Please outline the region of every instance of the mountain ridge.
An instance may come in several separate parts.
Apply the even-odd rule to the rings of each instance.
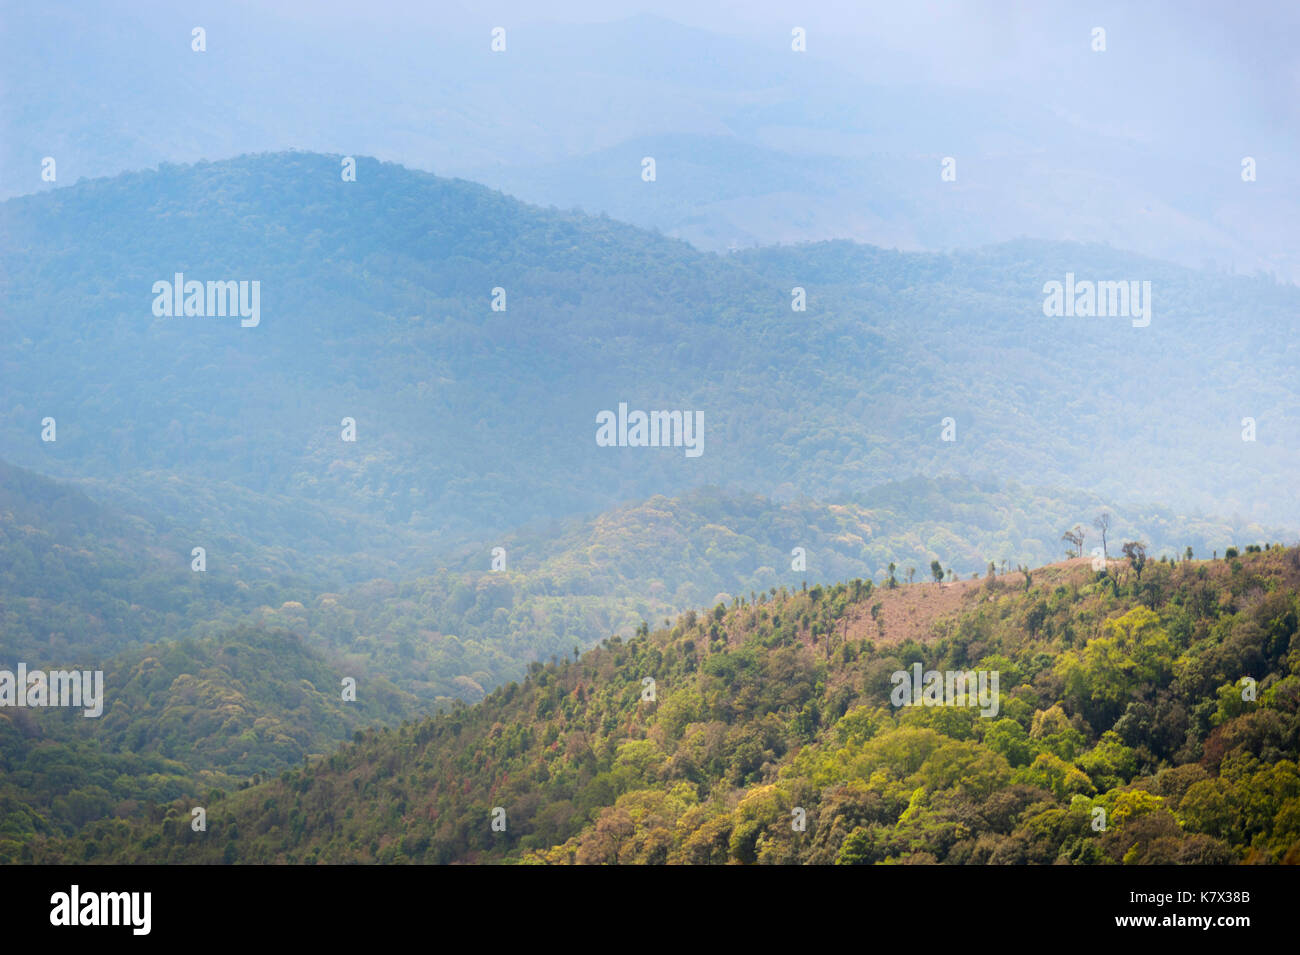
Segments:
[[[184,832],[179,806],[161,807],[124,829],[94,825],[69,842],[41,837],[28,851],[36,862],[82,857],[93,839],[96,860],[128,862],[920,863],[1180,863],[1293,862],[1300,857],[1300,771],[1291,758],[1300,728],[1300,682],[1293,640],[1300,626],[1300,549],[1268,548],[1209,562],[1114,562],[1101,573],[1085,562],[1032,570],[1029,579],[991,577],[959,588],[977,602],[958,614],[929,620],[897,644],[839,635],[837,622],[849,607],[864,612],[881,602],[876,589],[861,579],[683,615],[673,627],[612,640],[572,662],[532,665],[525,681],[498,688],[482,702],[426,721],[364,734],[332,756],[264,785],[212,801],[206,834]],[[988,719],[966,706],[890,707],[891,686],[916,663],[932,670],[992,668],[1003,675],[999,712]],[[1258,682],[1257,698],[1241,691],[1245,675]],[[901,588],[941,593],[938,583]]]
[[[1083,474],[1097,492],[1290,524],[1300,522],[1288,490],[1300,432],[1289,368],[1295,343],[1263,347],[1289,325],[1300,295],[1294,287],[1170,266],[1097,246],[1022,242],[962,253],[893,253],[838,242],[720,257],[609,219],[538,209],[480,187],[362,159],[357,183],[341,182],[336,157],[291,152],[128,175],[0,204],[6,320],[14,335],[1,359],[11,397],[0,417],[9,460],[56,476],[112,480],[138,496],[165,465],[177,481],[233,484],[277,498],[291,527],[330,510],[468,541],[545,516],[599,512],[619,502],[710,485],[831,500],[909,474],[1010,478],[1033,473],[1039,483],[1072,486]],[[699,459],[595,444],[595,416],[621,402],[635,408],[686,408],[704,413],[706,451]],[[1131,269],[1150,274],[1156,303],[1151,328],[1115,319],[1044,319],[1042,288],[1048,280],[1132,278]],[[149,286],[178,272],[199,280],[261,279],[263,322],[255,329],[232,320],[154,317]],[[36,426],[47,415],[61,420],[58,442],[39,442]],[[339,440],[344,417],[357,421],[357,442]],[[257,532],[259,521],[229,512],[221,518]],[[1241,440],[1244,418],[1259,422],[1254,443]],[[794,288],[805,288],[807,313],[792,309]],[[1192,416],[1181,393],[1203,395]],[[494,288],[502,289],[506,311],[493,310]],[[1168,384],[1153,391],[1144,382],[1158,373]]]

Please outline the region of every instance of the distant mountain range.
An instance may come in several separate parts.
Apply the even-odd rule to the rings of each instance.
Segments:
[[[810,7],[796,26],[761,4],[739,24],[677,0],[586,5],[539,24],[528,5],[383,4],[56,0],[0,11],[0,197],[0,862],[1041,863],[1263,863],[1300,861],[1296,803],[1300,608],[1300,381],[1297,127],[1289,10],[1245,6],[1232,20],[1174,0],[1065,9],[956,7],[933,25],[907,4],[850,17]],[[904,707],[890,686],[925,669],[978,672],[984,709]]]
[[[437,534],[444,544],[476,540],[536,520],[598,512],[620,503],[712,485],[774,498],[843,499],[896,479],[947,474],[1086,489],[1100,497],[1300,526],[1292,476],[1300,465],[1293,326],[1300,293],[1294,286],[1179,268],[1102,247],[1025,241],[947,255],[891,252],[844,242],[765,248],[723,257],[607,219],[534,208],[478,186],[361,159],[356,182],[342,182],[340,157],[288,153],[131,174],[5,202],[0,208],[5,333],[0,433],[9,461],[53,475],[108,483],[112,492],[263,543],[298,551],[376,551],[392,527]],[[704,453],[690,457],[682,447],[599,447],[597,416],[620,408],[699,414]],[[1123,317],[1046,317],[1044,289],[1077,278],[1082,282],[1151,281],[1150,325]],[[211,283],[259,282],[259,325],[227,317],[157,316],[153,306],[178,275],[204,288],[194,310],[207,309]],[[399,530],[390,540],[398,561],[411,539]],[[56,420],[57,441],[42,441],[44,419]]]
[[[1184,4],[1098,4],[1088,11],[1112,31],[1106,53],[1090,49],[1091,20],[1066,9],[1020,10],[989,17],[998,41],[960,34],[961,13],[926,26],[934,51],[953,46],[982,81],[958,86],[933,74],[922,57],[894,47],[926,41],[890,35],[892,14],[873,15],[880,33],[849,54],[834,30],[811,28],[807,53],[791,52],[789,26],[740,39],[644,13],[597,23],[563,22],[564,10],[529,11],[526,19],[451,5],[367,11],[364,17],[312,3],[310,18],[292,7],[216,3],[181,9],[157,0],[123,6],[107,0],[54,0],[35,9],[7,8],[0,37],[0,87],[27,90],[0,108],[0,196],[12,196],[140,168],[293,148],[375,157],[496,186],[529,201],[604,213],[714,249],[840,238],[912,250],[945,250],[1029,237],[1103,243],[1187,265],[1300,279],[1300,259],[1291,238],[1298,207],[1296,142],[1285,9],[1254,9],[1230,32],[1253,33],[1246,55]],[[1040,58],[1050,78],[1033,88],[996,79],[1011,52],[1013,64]],[[489,35],[501,15],[508,48],[493,54]],[[639,164],[646,155],[657,159],[657,182],[642,183]],[[956,181],[939,177],[944,158],[955,159]],[[1256,161],[1255,182],[1242,181],[1243,158]],[[194,28],[205,29],[206,50],[192,50]],[[42,179],[45,158],[56,160],[56,181]]]
[[[0,385],[0,662],[105,670],[105,717],[22,709],[0,713],[0,858],[123,858],[122,828],[84,845],[76,834],[109,818],[152,827],[171,801],[214,800],[329,751],[359,730],[499,697],[500,686],[619,634],[621,641],[685,611],[715,613],[856,579],[901,596],[871,618],[888,638],[924,637],[921,583],[935,568],[963,593],[992,566],[1003,583],[1062,554],[1064,531],[1110,513],[1109,552],[1140,539],[1155,559],[1217,556],[1231,546],[1295,540],[1295,347],[1286,333],[1300,292],[1266,280],[1196,272],[1099,247],[1024,241],[956,254],[898,253],[841,241],[715,254],[606,218],[535,208],[480,186],[361,158],[347,183],[342,157],[289,153],[135,173],[8,201],[0,207],[3,346]],[[1150,281],[1149,324],[1127,316],[1045,315],[1045,286]],[[581,796],[582,812],[555,807],[515,853],[578,838],[622,784]],[[385,841],[343,851],[302,830],[301,845],[228,844],[219,859],[304,858],[302,845],[340,859],[388,859]],[[474,859],[482,847],[440,837],[404,848],[405,858]],[[1236,836],[1192,840],[1184,852],[1225,858],[1243,844]],[[900,843],[854,839],[833,853],[897,854]],[[359,706],[340,699],[344,680],[357,680]]]

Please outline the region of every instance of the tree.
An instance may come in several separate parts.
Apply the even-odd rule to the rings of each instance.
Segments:
[[[930,567],[932,575],[936,582],[942,582],[944,575],[944,571],[940,562],[936,559],[931,561]]]
[[[835,859],[835,865],[870,865],[884,858],[885,850],[877,846],[875,836],[881,827],[875,826],[869,829],[859,826],[854,828],[844,840]]]
[[[1137,580],[1140,584],[1141,573],[1147,560],[1145,548],[1142,543],[1135,541],[1130,541],[1123,544],[1122,552],[1129,561],[1136,574]]]
[[[1173,642],[1161,625],[1159,615],[1140,604],[1121,617],[1108,620],[1102,625],[1102,634],[1088,641],[1083,649],[1064,652],[1056,661],[1055,672],[1062,678],[1064,699],[1092,725],[1112,725],[1123,714],[1130,700],[1141,698],[1166,685],[1172,675],[1177,652]]]
[[[1026,593],[1030,590],[1032,579],[1030,568],[1024,565],[1017,564],[1017,570],[1024,575],[1024,588]]]
[[[1190,561],[1193,559],[1193,550],[1191,546],[1187,546],[1185,550],[1184,555],[1185,560]]]
[[[910,585],[913,581],[916,569],[915,567],[909,567],[907,575],[908,582]]]
[[[1076,525],[1072,530],[1067,530],[1062,536],[1062,540],[1066,541],[1068,545],[1066,552],[1067,559],[1082,556],[1085,538],[1085,535],[1080,526]]]
[[[896,567],[896,563],[891,561],[888,566],[889,573],[888,584],[890,589],[896,588],[898,585],[895,575]]]
[[[1106,512],[1102,512],[1093,522],[1093,526],[1097,528],[1101,533],[1103,546],[1103,558],[1108,559],[1107,542],[1107,536],[1111,523],[1110,515]]]

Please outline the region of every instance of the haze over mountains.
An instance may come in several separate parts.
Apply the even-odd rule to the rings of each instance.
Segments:
[[[36,666],[92,662],[176,639],[210,640],[246,626],[303,634],[311,647],[356,676],[390,682],[406,707],[409,693],[434,706],[480,698],[486,690],[522,672],[525,664],[594,644],[615,631],[629,635],[638,624],[770,589],[861,577],[887,583],[891,563],[900,582],[929,579],[933,559],[963,575],[994,562],[999,571],[1048,563],[1062,552],[1058,530],[1106,507],[1103,501],[1083,494],[920,478],[876,488],[847,503],[773,502],[759,497],[704,488],[680,498],[654,497],[588,517],[551,521],[491,538],[506,556],[504,569],[493,570],[487,542],[421,550],[423,564],[394,565],[385,576],[373,576],[376,562],[350,549],[297,551],[224,533],[209,542],[206,572],[192,572],[191,542],[209,538],[184,524],[187,514],[141,516],[98,505],[78,491],[33,473],[0,464],[0,603],[5,625],[0,651]],[[1234,542],[1275,539],[1286,535],[1254,524],[1188,519],[1160,508],[1113,511],[1113,539],[1141,538],[1155,555],[1221,554]],[[270,516],[267,509],[248,510],[248,521]]]
[[[292,148],[368,156],[491,184],[530,201],[610,214],[713,249],[845,237],[892,248],[941,250],[1030,237],[1108,243],[1171,261],[1300,278],[1292,225],[1297,218],[1297,78],[1291,53],[1300,23],[1289,5],[1246,2],[1226,24],[1213,4],[1090,5],[910,4],[898,9],[831,4],[796,12],[778,3],[748,3],[730,13],[701,4],[569,4],[542,12],[527,4],[456,5],[309,3],[133,3],[96,0],[7,7],[0,37],[0,85],[26,94],[6,99],[0,122],[9,134],[0,145],[0,196],[42,190],[41,160],[56,158],[60,183],[148,167]],[[639,181],[640,162],[647,154],[659,160],[655,187]],[[940,181],[942,158],[957,159],[957,181]],[[490,30],[506,28],[506,51],[492,53]],[[807,30],[807,52],[791,51],[793,27]],[[207,30],[203,54],[189,48],[194,26]],[[1242,182],[1242,158],[1256,160],[1257,181]],[[1105,52],[1091,48],[1098,25],[1107,30]]]
[[[179,482],[196,517],[232,502],[208,489],[230,483],[280,505],[275,542],[294,548],[293,514],[361,521],[367,517],[464,539],[563,514],[590,513],[621,502],[713,484],[768,496],[837,499],[905,476],[953,473],[1085,488],[1104,497],[1300,525],[1290,479],[1300,462],[1293,327],[1300,292],[1265,280],[1190,271],[1097,246],[1025,242],[945,255],[896,253],[843,243],[764,249],[725,258],[609,220],[533,208],[480,187],[361,159],[357,183],[340,182],[338,157],[280,154],[132,174],[5,202],[1,220],[9,341],[3,364],[10,400],[0,412],[0,430],[11,461],[55,475],[106,480],[161,500]],[[1043,286],[1068,276],[1150,280],[1153,317],[1145,328],[1124,317],[1045,317]],[[155,317],[152,287],[180,273],[192,280],[259,280],[261,324],[245,329],[238,318]],[[598,447],[597,415],[620,406],[702,413],[703,451]],[[43,417],[58,420],[58,441],[40,441]],[[342,418],[356,419],[358,441],[341,441]],[[806,289],[807,312],[792,311],[793,288]],[[1243,418],[1255,419],[1257,441],[1242,441]],[[505,289],[507,311],[492,309],[493,288]]]
[[[811,10],[808,53],[791,51],[789,11],[759,0],[740,26],[688,4],[567,11],[577,22],[534,23],[525,4],[478,9],[300,4],[118,5],[95,0],[1,13],[0,110],[0,511],[0,696],[7,666],[102,668],[109,690],[102,720],[0,701],[0,861],[1121,861],[1275,861],[1297,857],[1292,765],[1275,778],[1249,761],[1295,756],[1297,586],[1300,529],[1295,152],[1288,11],[1221,30],[1163,29],[1160,10],[1014,11],[987,24],[954,6],[927,37],[908,33],[933,10]],[[1001,726],[891,713],[880,690],[891,667],[920,662],[999,668],[1012,682]],[[814,846],[791,844],[774,821],[797,796],[824,808]],[[1087,840],[1084,798],[1144,821],[1099,847]],[[178,828],[186,801],[229,802],[200,852]],[[472,829],[492,792],[506,792],[520,829],[506,842]],[[1103,541],[1090,522],[1105,512],[1109,561],[1058,565],[1069,528],[1086,529],[1085,558]],[[665,682],[664,713],[643,711],[634,690],[648,672]],[[1250,794],[1269,790],[1268,810],[1225,823]],[[1242,674],[1260,682],[1258,706],[1234,701]],[[488,29],[505,22],[509,49],[493,54]],[[1095,22],[1107,23],[1107,50],[1088,48]]]
[[[67,492],[11,470],[11,547],[20,551],[7,648],[44,661],[76,647],[112,652],[183,634],[203,637],[246,624],[310,634],[316,645],[427,700],[473,699],[534,661],[726,596],[820,580],[925,576],[931,560],[966,576],[993,564],[1037,566],[1062,554],[1061,532],[1109,508],[1116,518],[1110,545],[1139,538],[1156,554],[1211,553],[1243,541],[1291,539],[1300,520],[1290,482],[1297,466],[1295,344],[1288,334],[1300,292],[1268,280],[1195,272],[1095,246],[1024,242],[953,254],[897,253],[840,241],[721,256],[608,219],[535,208],[476,185],[360,159],[356,183],[341,180],[341,158],[293,152],[135,173],[5,202],[0,209],[7,337],[0,430],[10,462],[77,484],[106,506],[104,530],[69,532]],[[1045,317],[1043,283],[1067,276],[1152,276],[1150,325],[1125,317]],[[597,415],[621,405],[701,415],[700,456],[683,447],[599,447]],[[155,282],[188,279],[260,282],[260,317],[155,315]],[[94,610],[126,593],[130,608],[105,617]],[[207,573],[190,573],[192,547],[206,548]],[[92,554],[88,567],[66,569],[64,553]],[[1241,440],[1247,413],[1257,421],[1257,441]],[[41,440],[46,417],[57,422],[57,441]],[[807,311],[792,310],[793,289],[804,289]],[[44,620],[56,606],[64,624],[53,631]]]

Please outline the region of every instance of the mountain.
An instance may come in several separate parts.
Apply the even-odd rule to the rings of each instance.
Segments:
[[[628,637],[651,621],[754,592],[794,590],[809,581],[861,574],[886,583],[893,562],[900,581],[927,577],[932,559],[966,574],[1005,552],[1002,569],[1057,552],[1057,530],[1105,505],[1090,497],[948,480],[909,482],[878,488],[852,503],[781,502],[705,489],[677,499],[658,497],[596,515],[531,527],[443,554],[436,573],[341,586],[324,575],[309,579],[262,575],[268,554],[243,541],[233,548],[248,561],[195,574],[181,534],[94,500],[76,488],[6,464],[0,473],[0,665],[104,670],[104,715],[87,721],[74,712],[7,709],[0,713],[0,751],[10,859],[36,834],[68,834],[107,816],[128,818],[183,795],[193,801],[327,753],[354,731],[476,701],[539,661],[576,654],[614,633]],[[1141,536],[1155,554],[1225,550],[1232,541],[1268,539],[1263,529],[1144,510],[1112,513],[1114,539]],[[887,600],[883,620],[891,632],[911,620]],[[357,703],[343,703],[338,689],[342,675],[358,680]],[[497,546],[505,566],[489,569]]]
[[[0,433],[11,462],[59,477],[98,481],[126,501],[164,501],[193,525],[239,530],[254,545],[307,558],[357,553],[353,580],[397,566],[540,519],[596,513],[621,503],[711,485],[767,496],[838,500],[892,480],[953,474],[1087,489],[1103,497],[1300,526],[1290,482],[1300,445],[1290,328],[1300,294],[1294,286],[1170,266],[1105,247],[1023,241],[952,254],[906,254],[837,241],[719,256],[603,218],[531,207],[482,187],[360,159],[357,182],[341,181],[340,158],[293,152],[131,174],[8,201],[0,207],[5,332]],[[1044,286],[1069,279],[1151,281],[1151,324],[1137,328],[1129,318],[1045,317]],[[156,286],[180,273],[191,281],[260,281],[259,324],[242,328],[241,319],[155,316]],[[680,411],[702,423],[701,445],[651,448],[599,446],[598,415],[628,411]],[[57,441],[41,441],[46,417],[57,421]],[[506,311],[493,311],[494,288],[503,289]],[[802,287],[808,310],[791,309]]]
[[[13,467],[0,465],[0,659],[40,666],[90,665],[147,644],[184,639],[213,639],[241,627],[295,633],[326,658],[388,681],[434,708],[481,699],[486,691],[522,675],[527,664],[590,647],[614,633],[630,636],[639,625],[735,596],[817,581],[863,577],[884,584],[894,563],[898,580],[927,579],[932,560],[961,577],[984,572],[990,562],[1005,568],[1047,563],[1063,552],[1062,532],[1104,511],[1111,515],[1113,550],[1125,539],[1143,540],[1153,557],[1221,553],[1234,543],[1284,538],[1279,528],[1177,514],[1159,508],[1113,507],[1094,495],[946,479],[905,481],[873,489],[839,504],[809,500],[780,501],[713,488],[626,504],[598,514],[539,523],[438,553],[426,572],[399,571],[349,584],[323,570],[305,578],[271,570],[281,563],[312,564],[308,557],[291,558],[228,532],[219,539],[230,542],[202,573],[192,571],[189,542],[205,538],[102,503],[65,484]]]
[[[125,652],[93,666],[103,670],[103,713],[97,718],[84,718],[80,710],[5,707],[0,712],[0,806],[4,807],[0,828],[0,856],[14,862],[22,846],[38,834],[71,833],[96,819],[132,818],[152,805],[183,797],[192,803],[222,788],[234,789],[328,751],[363,727],[419,714],[415,700],[387,681],[329,661],[294,634],[240,628],[202,639],[178,639]],[[359,678],[356,702],[343,701],[342,676]]]
[[[330,574],[317,572],[308,582],[287,572],[274,555],[229,533],[210,537],[96,500],[76,486],[0,462],[0,660],[23,660],[33,666],[95,664],[129,647],[212,632],[214,622],[224,620],[228,630],[235,619],[265,604],[305,599],[330,586]],[[201,540],[211,548],[215,540],[227,542],[222,559],[200,573],[193,570],[192,545]]]
[[[749,10],[742,20],[690,4],[615,2],[593,10],[519,8],[485,11],[453,4],[398,4],[360,14],[345,4],[196,3],[185,8],[150,0],[124,7],[110,0],[54,0],[33,11],[9,4],[0,36],[0,87],[25,91],[0,105],[0,197],[151,166],[289,149],[367,155],[498,186],[530,201],[600,212],[664,230],[708,248],[838,238],[930,251],[1030,237],[1107,242],[1162,259],[1300,278],[1300,263],[1288,240],[1296,216],[1294,80],[1286,38],[1295,34],[1296,14],[1276,4],[1257,4],[1233,21],[1171,2],[1093,5],[1087,18],[1063,7],[1007,11],[997,4],[974,4],[939,20],[904,8],[857,17],[841,11],[801,11],[808,49],[795,53],[785,13]],[[649,154],[663,171],[651,189],[639,180],[640,161]],[[1095,22],[1107,23],[1111,43],[1103,53],[1091,49]],[[939,179],[944,157],[957,160],[956,181]],[[1258,177],[1242,181],[1242,157],[1258,161]],[[491,30],[505,29],[506,50],[492,52]],[[44,180],[46,159],[58,163],[54,183]],[[195,28],[205,30],[203,51],[193,49]]]
[[[1268,244],[1247,236],[1246,219],[1260,217],[1261,203],[1293,204],[1280,188],[1245,193],[1236,168],[1218,168],[1169,156],[1156,160],[1141,146],[1069,127],[1058,115],[1018,115],[1006,142],[993,146],[963,128],[988,108],[986,96],[920,96],[911,90],[880,89],[869,92],[870,102],[915,102],[935,124],[903,147],[866,121],[858,135],[873,147],[845,154],[811,154],[807,142],[820,138],[810,119],[759,140],[741,135],[667,134],[639,137],[580,156],[527,165],[486,166],[469,171],[469,177],[531,202],[610,215],[714,251],[845,238],[888,248],[935,251],[1010,241],[1027,236],[1058,236],[1115,246],[1187,265],[1245,273],[1278,273],[1293,283],[1300,275],[1276,223]],[[643,158],[656,160],[656,180],[650,185],[639,179]],[[1027,146],[1043,128],[1055,133],[1051,147]],[[1132,181],[1133,170],[1156,165],[1163,174]],[[941,180],[944,159],[954,160],[955,181]],[[1005,103],[1002,122],[1015,107]]]
[[[1300,15],[1251,0],[1233,16],[1163,0],[1141,10],[1105,0],[1088,12],[970,4],[937,18],[907,5],[857,12],[750,5],[744,16],[678,0],[529,5],[287,3],[56,0],[1,9],[0,152],[0,863],[1300,863],[1300,539],[1296,217],[1296,77],[1287,40]],[[63,700],[75,669],[95,690]]]
[[[1113,561],[1099,573],[1083,560],[978,580],[878,588],[860,580],[771,595],[680,617],[672,627],[612,641],[572,662],[532,665],[526,680],[497,689],[480,703],[400,728],[367,733],[331,756],[241,792],[212,797],[206,833],[191,831],[185,803],[162,806],[124,826],[95,824],[70,840],[42,835],[20,851],[33,861],[194,862],[416,862],[1117,863],[1295,862],[1300,856],[1300,775],[1294,757],[1300,737],[1300,548],[1254,547],[1216,561]],[[900,706],[898,672],[910,679],[915,664],[923,671],[975,671],[987,693],[974,705]]]

